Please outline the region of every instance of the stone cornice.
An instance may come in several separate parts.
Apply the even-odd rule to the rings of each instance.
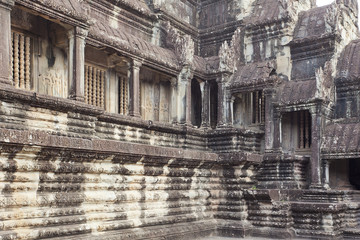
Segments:
[[[1,8],[5,8],[11,10],[15,3],[15,1],[13,0],[0,0],[0,6]]]

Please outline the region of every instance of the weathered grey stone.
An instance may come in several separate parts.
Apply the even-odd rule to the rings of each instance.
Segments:
[[[1,35],[0,74],[0,239],[215,239],[225,237],[252,239],[292,239],[296,238],[327,239],[360,239],[360,120],[360,67],[360,45],[357,25],[358,7],[355,0],[338,0],[328,6],[316,7],[314,0],[182,0],[95,0],[91,1],[75,0],[0,0]]]

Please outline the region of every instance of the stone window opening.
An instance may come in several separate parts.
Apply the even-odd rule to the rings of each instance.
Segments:
[[[128,79],[127,77],[123,75],[119,75],[118,78],[118,104],[119,114],[126,115],[128,114],[128,107],[129,101],[128,103],[129,93],[129,86]]]
[[[84,86],[84,95],[86,103],[103,109],[108,112],[124,115],[129,115],[129,90],[128,71],[129,59],[119,55],[110,50],[106,50],[88,45],[85,49],[85,63]]]
[[[233,120],[234,126],[243,127],[247,127],[263,125],[265,121],[265,97],[263,91],[259,90],[261,91],[256,91],[237,94],[234,96],[233,111]]]
[[[311,116],[308,110],[302,111],[291,112],[283,114],[282,119],[281,125],[282,139],[282,147],[285,152],[309,153],[311,149]]]
[[[335,160],[326,160],[325,168],[326,168],[325,176],[325,180],[326,184],[328,184],[331,189],[346,190],[360,190],[360,159],[339,159]]]
[[[16,88],[19,88],[28,90],[32,90],[33,88],[32,78],[31,74],[32,70],[32,55],[33,49],[32,45],[33,41],[32,37],[27,34],[18,31],[12,30],[11,35],[11,44],[12,42],[11,51],[11,72],[12,76],[13,84]]]
[[[74,28],[66,24],[53,22],[24,8],[14,7],[11,13],[11,77],[14,87],[30,91],[34,91],[41,94],[67,98],[69,90],[68,76],[69,72],[68,65],[68,52],[69,46],[68,29]]]
[[[84,93],[85,101],[86,103],[97,107],[104,108],[105,104],[105,87],[106,69],[104,68],[87,63],[85,63],[85,74]]]
[[[251,92],[252,97],[251,97],[253,102],[252,105],[252,124],[263,124],[265,121],[265,99],[263,91],[254,91],[256,92]]]

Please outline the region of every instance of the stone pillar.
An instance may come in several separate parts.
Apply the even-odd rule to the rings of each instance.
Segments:
[[[202,97],[202,122],[201,127],[206,128],[210,127],[210,84],[208,81],[204,81],[206,82],[201,83]]]
[[[225,110],[226,116],[226,126],[227,126],[231,127],[233,124],[233,103],[235,99],[236,98],[233,98],[228,90],[224,90],[226,91],[225,97],[226,95],[226,106]]]
[[[312,137],[311,146],[311,156],[310,160],[311,176],[311,181],[310,188],[316,189],[321,188],[322,188],[322,184],[321,173],[322,172],[321,167],[320,147],[321,145],[321,119],[322,121],[321,115],[320,106],[316,106],[315,109],[311,109],[310,111],[311,115],[311,139]]]
[[[274,147],[274,132],[275,126],[274,113],[273,98],[274,90],[270,89],[266,89],[265,91],[264,89],[265,101],[265,151],[270,150],[271,151]]]
[[[1,45],[0,52],[0,83],[12,85],[11,72],[11,17],[10,13],[16,1],[10,0],[0,0],[0,24],[1,22],[0,29],[0,47]]]
[[[85,101],[84,92],[84,79],[85,57],[85,40],[88,34],[88,30],[77,27],[75,27],[68,32],[69,42],[69,55],[68,59],[69,63],[68,69],[69,75],[69,98],[78,101]]]
[[[178,86],[177,90],[178,98],[177,100],[178,104],[177,109],[178,109],[177,113],[178,117],[178,123],[182,124],[186,124],[191,126],[191,83],[193,76],[193,72],[190,67],[185,66],[180,73],[178,79]]]
[[[140,111],[140,68],[142,64],[141,62],[137,60],[133,60],[129,65],[128,73],[129,81],[129,114],[130,116],[139,117],[141,116]]]
[[[326,189],[330,189],[330,162],[331,164],[330,160],[324,160],[323,165],[323,178],[324,186]]]
[[[178,89],[177,79],[175,78],[173,78],[170,80],[171,84],[171,110],[170,121],[174,124],[176,124],[178,122],[177,115],[178,102],[177,99],[177,87]]]
[[[273,129],[274,127],[273,134],[273,141],[272,139],[273,145],[273,150],[280,152],[281,150],[281,137],[282,139],[281,132],[281,125],[282,119],[281,112],[276,111],[274,112],[273,113]],[[270,135],[269,137],[271,137]]]
[[[220,77],[217,79],[218,87],[218,121],[217,126],[218,128],[227,127],[229,124],[229,119],[230,105],[231,98],[226,97],[230,94],[226,91],[226,83],[230,77],[232,75],[229,73],[222,73]]]
[[[221,78],[219,78],[218,80],[217,78],[218,90],[218,116],[217,127],[220,128],[225,126],[226,122],[225,117],[226,119],[225,106],[226,104],[224,87],[224,83],[223,83]]]

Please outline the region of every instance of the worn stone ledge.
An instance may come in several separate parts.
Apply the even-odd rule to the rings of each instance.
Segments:
[[[43,131],[25,131],[5,129],[0,129],[0,142],[8,144],[35,145],[45,147],[73,149],[94,151],[99,152],[110,152],[134,155],[155,156],[160,158],[164,157],[168,159],[174,158],[181,159],[188,159],[190,160],[195,159],[205,161],[210,161],[214,162],[218,161],[218,155],[214,153],[166,147],[161,147],[138,144],[110,140],[90,139],[74,138],[61,136],[51,135]]]

